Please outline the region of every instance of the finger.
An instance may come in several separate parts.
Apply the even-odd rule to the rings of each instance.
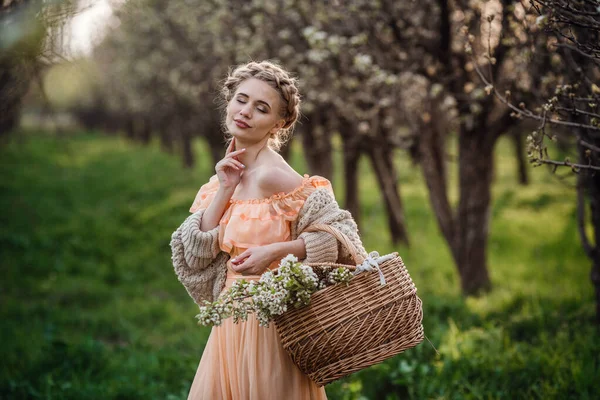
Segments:
[[[246,260],[240,264],[235,265],[237,264],[232,265],[232,268],[237,272],[243,274],[252,268],[252,264]]]
[[[234,158],[227,158],[221,161],[229,165],[235,165],[239,168],[245,168],[245,165],[236,159]]]
[[[233,159],[231,159],[229,165],[231,165],[235,167],[236,169],[240,170],[245,168],[245,165],[238,161]]]
[[[250,251],[247,250],[235,257],[230,261],[235,264],[240,264],[240,263],[251,255]]]
[[[227,154],[225,158],[234,158],[240,155],[247,150],[245,149],[247,148],[242,148],[242,149],[234,151],[231,152]]]
[[[245,168],[245,165],[238,160],[237,159],[233,159],[233,162],[240,168]]]
[[[226,151],[226,155],[231,153],[235,148],[235,137],[233,137]]]
[[[237,170],[239,170],[243,168],[236,164],[234,160],[228,160],[230,159],[226,160],[223,160],[219,167],[220,169],[224,169],[228,167]]]

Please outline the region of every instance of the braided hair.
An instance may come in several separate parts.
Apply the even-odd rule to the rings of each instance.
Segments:
[[[272,148],[277,151],[291,138],[294,126],[300,115],[300,105],[301,101],[298,86],[297,79],[293,77],[279,65],[270,61],[263,61],[259,62],[252,62],[236,67],[226,78],[221,91],[223,98],[225,107],[232,98],[239,85],[247,79],[255,78],[265,82],[275,89],[280,94],[281,100],[281,107],[278,114],[285,120],[283,127],[276,133],[271,135],[268,145]]]

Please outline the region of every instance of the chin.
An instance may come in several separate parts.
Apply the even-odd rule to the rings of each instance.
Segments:
[[[231,136],[236,137],[242,136],[240,134],[240,131],[234,123],[232,123],[226,125],[227,130]]]
[[[236,138],[237,139],[242,139],[244,136],[242,132],[234,125],[235,126],[228,127],[228,131],[231,136]]]

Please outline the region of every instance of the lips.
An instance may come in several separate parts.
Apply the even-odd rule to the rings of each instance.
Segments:
[[[250,127],[247,123],[243,122],[245,121],[237,120],[238,119],[234,120],[235,124],[240,128],[247,129],[245,128],[250,128]]]

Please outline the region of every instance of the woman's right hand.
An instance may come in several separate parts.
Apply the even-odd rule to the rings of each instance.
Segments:
[[[236,188],[240,181],[245,166],[241,163],[237,157],[245,151],[246,148],[235,151],[235,138],[233,138],[228,147],[225,156],[216,164],[215,169],[220,185],[224,189],[232,191]]]

